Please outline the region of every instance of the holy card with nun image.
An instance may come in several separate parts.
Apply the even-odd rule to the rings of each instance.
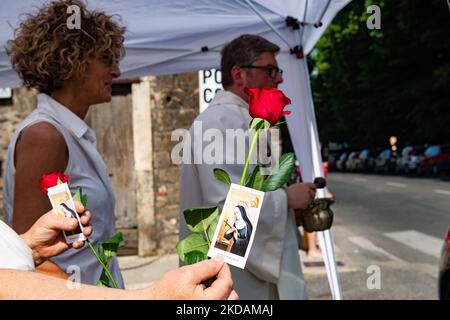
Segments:
[[[218,255],[223,256],[226,263],[233,265],[242,269],[244,269],[250,252],[254,237],[264,196],[264,192],[234,184],[231,184],[218,224],[211,242],[212,244],[208,252],[208,256],[212,258]]]

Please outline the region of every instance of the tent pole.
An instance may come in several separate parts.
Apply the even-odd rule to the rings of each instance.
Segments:
[[[303,21],[306,21],[307,14],[308,4],[308,0],[306,0],[305,3],[305,8],[304,12]]]
[[[300,22],[301,29],[299,30],[300,36],[299,45],[302,45],[303,41],[304,28],[306,19],[308,7],[308,0],[305,1],[305,6],[304,13],[303,22]]]
[[[324,15],[328,8],[330,4],[331,0],[328,0],[325,6],[318,19],[314,25],[317,28],[322,26],[322,22],[321,22]]]
[[[334,300],[342,300],[342,296],[341,292],[339,275],[337,271],[337,266],[336,259],[333,246],[334,242],[331,231],[331,229],[323,231],[324,235],[325,241],[327,244],[328,253],[329,260],[333,263],[329,265],[332,267],[330,268],[332,281],[334,290]]]
[[[323,170],[319,147],[317,124],[313,105],[311,88],[309,82],[309,73],[306,61],[304,59],[300,62],[303,63],[303,76],[307,83],[307,89],[310,93],[311,107],[305,115],[308,119],[310,126],[307,130],[311,142],[310,149],[312,160],[313,178],[318,176],[323,177]],[[324,259],[325,266],[332,295],[335,300],[341,300],[341,290],[338,276],[336,260],[333,247],[334,245],[330,230],[326,230],[323,232],[318,233],[320,243]],[[319,189],[317,193],[317,198],[322,198],[326,197],[325,189]]]
[[[323,260],[327,275],[327,278],[329,285],[331,291],[332,299],[335,300],[335,287],[332,276],[331,267],[329,256],[329,251],[328,249],[329,247],[327,243],[323,232],[317,232],[317,237],[319,242],[319,246],[322,252]]]

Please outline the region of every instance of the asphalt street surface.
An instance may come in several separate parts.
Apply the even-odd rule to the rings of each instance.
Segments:
[[[438,299],[437,285],[438,265],[445,234],[450,226],[450,182],[440,179],[413,177],[340,173],[330,173],[328,180],[329,190],[334,193],[337,202],[331,207],[336,215],[332,229],[337,259],[341,265],[338,269],[341,283],[343,299]],[[309,265],[307,259],[303,259],[305,277],[309,299],[332,299],[324,267],[313,263]]]

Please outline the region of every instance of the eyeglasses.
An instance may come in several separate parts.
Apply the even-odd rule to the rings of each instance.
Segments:
[[[272,78],[276,78],[278,74],[281,75],[283,74],[283,70],[274,65],[258,66],[249,65],[245,65],[243,66],[239,66],[242,68],[257,69],[261,69],[267,72]]]

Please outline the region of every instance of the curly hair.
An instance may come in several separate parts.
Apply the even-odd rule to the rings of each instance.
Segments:
[[[7,42],[6,51],[10,57],[12,66],[22,79],[25,86],[35,88],[41,92],[49,94],[62,87],[65,81],[74,77],[83,79],[90,58],[98,58],[108,65],[116,64],[126,53],[123,46],[125,27],[121,26],[115,21],[113,16],[100,11],[88,11],[85,4],[78,0],[60,0],[49,3],[38,9],[36,14],[25,14],[26,17],[15,30],[14,39]],[[69,29],[68,20],[71,15],[68,11],[68,7],[73,5],[78,6],[80,14],[81,29]]]

